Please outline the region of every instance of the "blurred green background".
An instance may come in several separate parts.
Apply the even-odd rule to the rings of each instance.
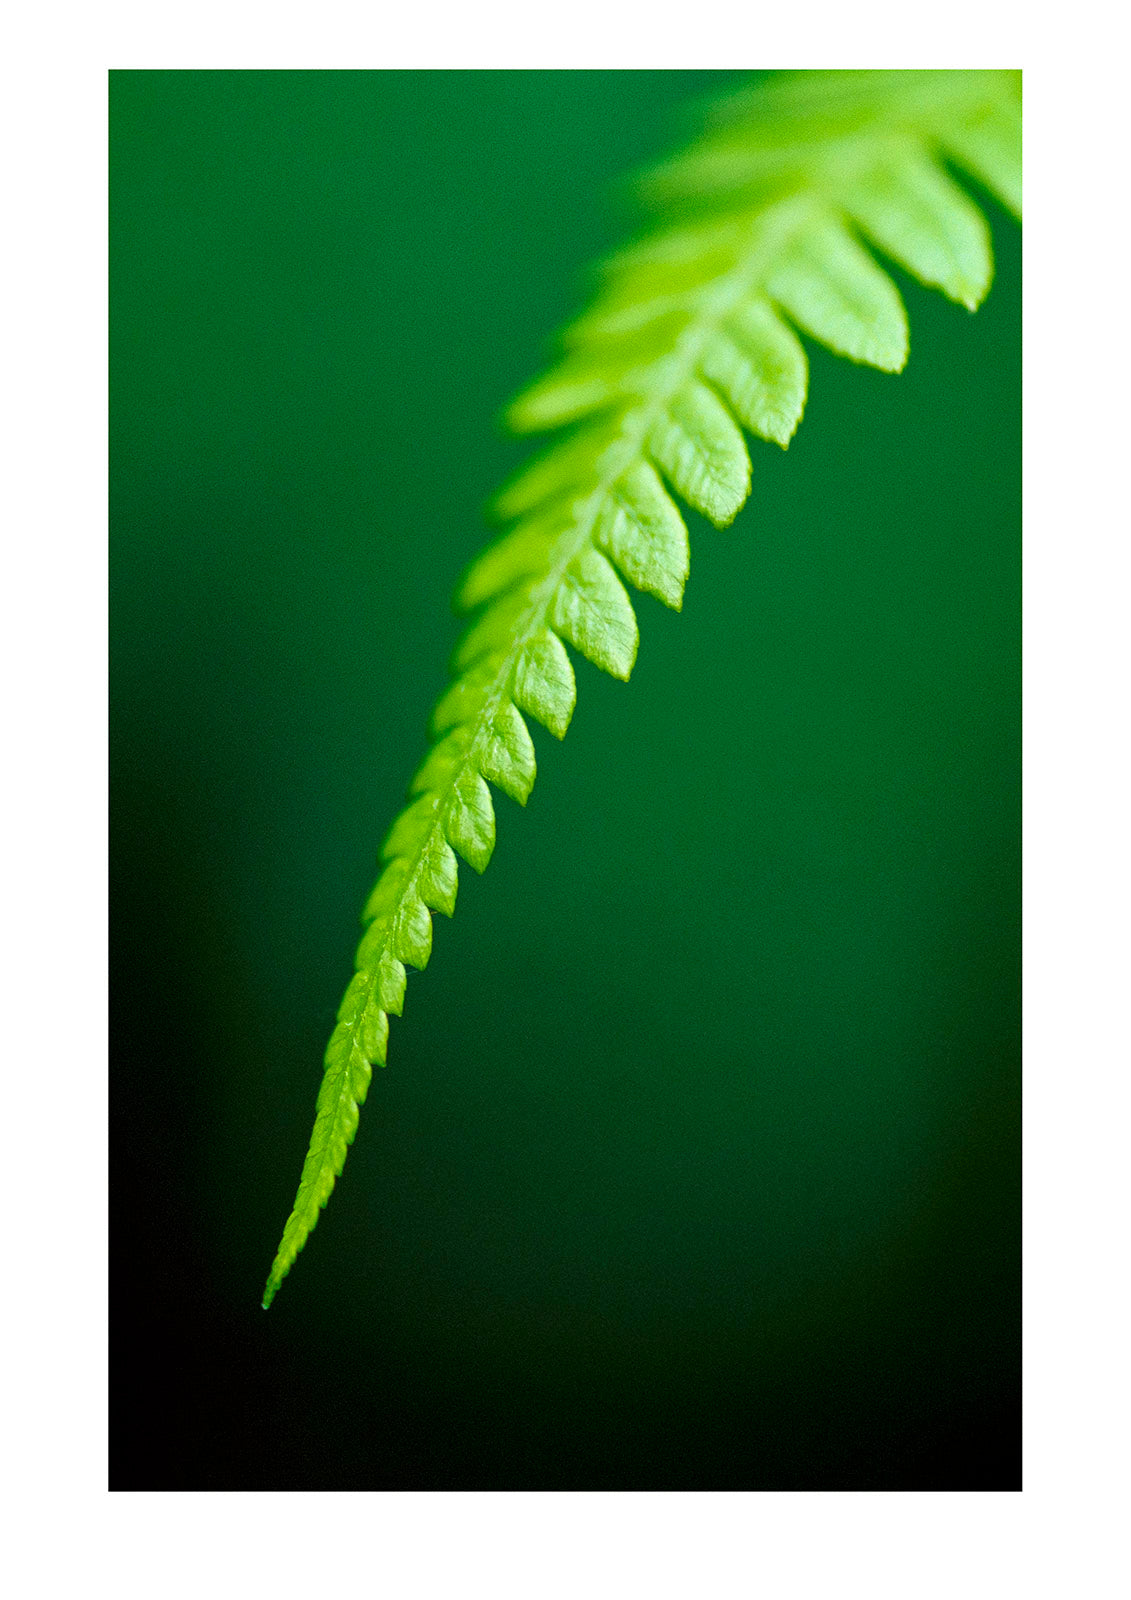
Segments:
[[[739,80],[727,72],[128,72],[112,73],[112,1486],[119,1488],[1014,1488],[1019,1486],[1019,800],[1020,244],[1018,228],[991,205],[999,280],[976,318],[900,278],[912,321],[912,360],[896,380],[813,351],[809,413],[788,454],[756,444],[751,502],[727,532],[692,523],[692,573],[681,617],[640,596],[641,655],[628,688],[578,662],[579,706],[564,746],[536,730],[540,777],[526,812],[498,797],[499,847],[484,880],[462,869],[459,908],[410,990],[338,1192],[269,1315],[257,1303],[306,1149],[325,1042],[348,974],[379,841],[404,794],[458,628],[448,601],[458,571],[485,539],[481,503],[523,453],[494,420],[584,292],[587,265],[632,226],[623,177],[683,136],[694,97]]]

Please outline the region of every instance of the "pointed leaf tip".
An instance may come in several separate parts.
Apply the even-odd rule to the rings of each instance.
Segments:
[[[907,138],[892,142],[870,167],[856,174],[842,196],[846,209],[870,241],[927,286],[941,289],[950,299],[972,310],[984,299],[992,279],[993,263],[989,229],[981,209],[952,181],[920,142]]]
[[[700,372],[730,404],[739,420],[755,435],[786,448],[800,421],[807,393],[808,365],[803,345],[760,295],[740,305],[705,347],[700,359]]]
[[[688,532],[678,509],[665,490],[655,469],[647,462],[640,462],[618,480],[605,498],[594,527],[594,541],[610,555],[626,578],[641,590],[650,593],[674,610],[681,610],[683,593],[689,570]]]
[[[564,738],[570,722],[576,699],[575,677],[567,652],[558,636],[548,628],[539,632],[525,647],[519,659],[515,673],[514,700],[520,708],[535,718],[558,739]]]
[[[552,617],[553,627],[594,664],[611,675],[627,681],[634,665],[639,638],[635,614],[628,596],[607,557],[590,546],[577,557],[565,574],[555,596]]]
[[[730,525],[747,496],[750,484],[750,462],[740,430],[722,401],[706,384],[693,380],[679,390],[648,434],[648,447],[652,457],[678,492],[717,527]]]
[[[771,271],[768,286],[771,296],[798,326],[837,353],[888,372],[901,372],[907,360],[908,332],[906,313],[895,285],[838,219],[824,216],[801,231]]]

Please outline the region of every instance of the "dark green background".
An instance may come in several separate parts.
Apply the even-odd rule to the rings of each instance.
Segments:
[[[494,421],[584,291],[586,265],[631,225],[619,180],[682,135],[688,100],[738,76],[697,72],[119,72],[112,75],[112,1484],[119,1488],[1016,1488],[1019,1474],[1019,231],[992,205],[999,281],[976,318],[901,279],[913,325],[910,367],[896,380],[813,351],[809,413],[788,454],[757,444],[751,502],[728,532],[692,524],[693,570],[681,617],[641,597],[642,650],[629,688],[578,663],[579,705],[565,745],[536,734],[541,773],[526,813],[499,797],[499,847],[484,880],[463,868],[456,920],[438,919],[433,963],[410,987],[339,1191],[268,1316],[257,1303],[305,1152],[325,1040],[346,981],[379,841],[413,770],[457,627],[448,605],[455,575],[485,538],[480,505],[522,453]]]

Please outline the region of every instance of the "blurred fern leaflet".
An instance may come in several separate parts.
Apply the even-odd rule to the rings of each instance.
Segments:
[[[557,435],[497,494],[492,514],[503,531],[462,577],[456,604],[473,616],[452,658],[453,679],[431,716],[431,745],[382,848],[383,869],[362,915],[367,926],[329,1044],[309,1152],[262,1301],[268,1307],[315,1224],[342,1170],[375,1064],[385,1065],[389,1015],[401,1013],[408,965],[423,969],[431,954],[432,912],[454,913],[458,856],[482,873],[494,849],[495,821],[489,784],[525,804],[537,771],[527,716],[563,738],[574,706],[576,684],[566,644],[618,679],[629,679],[637,649],[637,623],[622,579],[678,610],[689,567],[688,534],[675,495],[720,527],[730,524],[750,492],[750,461],[742,431],[785,447],[802,417],[809,372],[800,332],[855,361],[898,373],[906,361],[909,331],[900,295],[869,246],[972,311],[989,290],[993,268],[989,229],[981,208],[951,172],[970,178],[1020,217],[1021,125],[1020,74],[1001,71],[849,71],[783,74],[717,102],[698,141],[644,178],[639,190],[656,223],[605,264],[595,301],[562,333],[557,363],[512,403],[506,417],[514,432]]]

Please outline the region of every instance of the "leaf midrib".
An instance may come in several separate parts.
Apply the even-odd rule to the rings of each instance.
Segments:
[[[481,775],[483,748],[502,705],[513,698],[515,674],[524,649],[547,627],[556,595],[572,564],[593,542],[593,529],[603,502],[626,471],[647,456],[646,441],[651,429],[684,385],[693,380],[707,382],[696,371],[705,344],[766,271],[774,255],[782,251],[811,219],[817,209],[813,199],[781,201],[759,217],[759,233],[744,258],[701,299],[699,308],[679,338],[664,377],[651,397],[625,413],[620,437],[603,451],[601,476],[576,513],[572,527],[554,543],[560,553],[536,589],[480,711],[467,750],[446,781],[432,821],[413,856],[385,934],[368,964],[373,972],[349,1033],[333,1128],[325,1143],[328,1152],[349,1088],[349,1059],[354,1047],[361,1048],[359,1036],[365,1014],[375,1001],[381,961],[388,955],[397,960],[396,937],[404,904],[413,894],[420,898],[419,877],[438,828],[447,843],[446,823],[460,784],[470,768],[475,776]],[[765,227],[777,221],[773,238],[766,240]]]

